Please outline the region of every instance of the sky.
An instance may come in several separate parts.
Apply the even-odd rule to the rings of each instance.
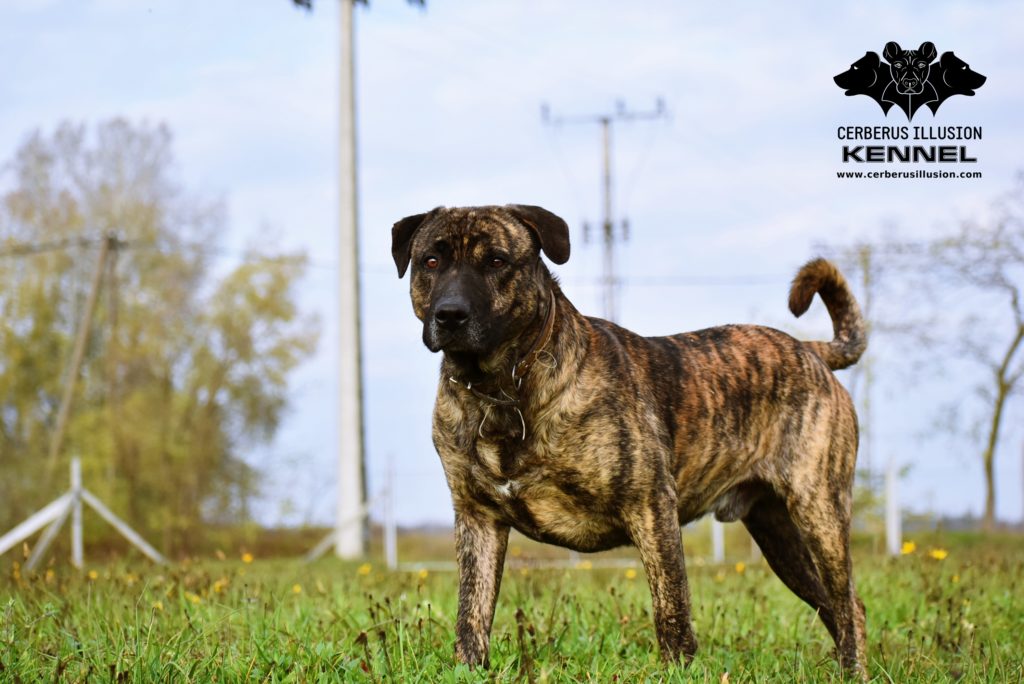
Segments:
[[[984,214],[1024,166],[1024,44],[1020,39],[1024,5],[1012,2],[700,3],[670,0],[527,2],[429,0],[425,9],[397,0],[376,0],[356,8],[357,107],[366,444],[371,495],[380,492],[389,466],[395,472],[396,512],[400,524],[451,523],[450,499],[429,432],[439,359],[424,348],[408,298],[408,280],[398,280],[390,254],[390,227],[397,219],[441,205],[524,203],[541,205],[564,217],[572,228],[573,257],[555,270],[571,300],[585,313],[600,316],[601,247],[583,240],[582,224],[601,220],[599,128],[545,123],[540,108],[565,117],[651,110],[661,97],[669,115],[657,120],[616,123],[613,129],[614,215],[630,222],[630,239],[618,248],[620,323],[643,334],[665,334],[725,323],[765,323],[805,338],[830,338],[829,321],[819,302],[805,319],[794,321],[785,308],[789,282],[798,267],[824,245],[839,247],[898,233],[909,239],[927,239],[956,229],[959,221]],[[63,120],[96,123],[116,116],[167,124],[174,133],[179,179],[192,193],[223,197],[228,208],[220,268],[230,269],[248,243],[273,241],[282,250],[305,249],[312,263],[299,291],[301,309],[319,317],[323,331],[318,351],[293,375],[288,416],[273,443],[248,457],[268,475],[257,517],[267,524],[332,523],[337,447],[337,191],[339,0],[317,0],[313,13],[294,8],[290,1],[5,0],[0,6],[0,160],[10,159],[29,131],[51,131]],[[831,79],[868,51],[879,52],[892,39],[909,48],[932,40],[940,53],[952,50],[988,79],[975,97],[950,97],[937,112],[919,111],[911,126],[982,126],[983,139],[967,143],[982,179],[840,180],[840,126],[908,125],[898,110],[887,115],[867,96],[846,97]],[[906,344],[877,335],[870,348],[876,376],[871,402],[869,458],[876,472],[890,459],[908,472],[900,484],[902,501],[909,510],[981,514],[983,487],[977,440],[937,429],[950,402],[973,391],[977,371],[961,364],[923,376],[909,372]],[[1020,520],[1024,435],[1020,397],[1008,417],[998,462],[998,515]],[[881,308],[900,313],[901,302],[885,301]]]

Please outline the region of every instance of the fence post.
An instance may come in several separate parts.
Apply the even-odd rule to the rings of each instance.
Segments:
[[[393,455],[389,455],[386,474],[386,491],[384,499],[385,511],[384,529],[386,564],[389,570],[394,570],[398,567],[397,544],[397,526],[395,514],[395,478],[394,459]]]
[[[712,555],[714,563],[720,563],[724,562],[724,528],[723,524],[712,517],[711,521]]]
[[[72,544],[71,559],[73,566],[79,569],[83,568],[84,562],[82,521],[82,502],[81,497],[82,483],[80,458],[73,457],[70,464],[72,501],[71,508],[72,523],[71,528],[71,540]]]
[[[885,490],[885,514],[887,551],[890,556],[900,556],[902,543],[901,518],[898,496],[898,480],[895,455],[890,454],[886,471]]]

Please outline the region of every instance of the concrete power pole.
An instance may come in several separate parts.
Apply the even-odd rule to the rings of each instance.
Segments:
[[[363,556],[366,548],[365,523],[365,483],[363,437],[357,218],[358,214],[357,200],[353,6],[355,0],[340,0],[340,65],[339,158],[339,422],[338,485],[335,550],[337,557],[351,559]]]
[[[607,320],[616,321],[618,317],[617,297],[618,281],[615,271],[615,258],[614,249],[616,238],[614,227],[612,199],[613,195],[612,168],[612,124],[616,121],[624,121],[657,119],[667,115],[663,100],[659,98],[654,110],[642,112],[636,111],[628,111],[623,103],[618,104],[614,113],[568,117],[552,117],[547,106],[542,106],[542,119],[547,124],[555,126],[566,124],[599,124],[601,131],[602,153],[602,174],[603,240],[604,244],[603,261],[603,273],[602,314]],[[623,237],[625,239],[628,222],[622,221]]]

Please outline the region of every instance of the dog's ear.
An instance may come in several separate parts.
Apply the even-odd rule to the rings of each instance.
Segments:
[[[554,264],[563,264],[569,259],[570,251],[569,231],[568,226],[564,220],[550,211],[538,206],[513,204],[504,208],[534,233],[539,241],[543,252]]]
[[[934,60],[937,55],[937,50],[934,44],[930,40],[922,43],[918,50],[918,55],[930,64]]]
[[[392,228],[392,255],[398,271],[399,278],[403,277],[408,267],[410,260],[412,239],[415,233],[429,215],[438,210],[436,209],[429,212],[405,217],[394,224]]]
[[[866,51],[865,57],[868,61],[872,67],[877,67],[880,63],[880,57],[876,52],[872,51]]]
[[[883,54],[886,60],[890,62],[894,61],[900,54],[902,50],[898,43],[894,41],[889,41],[885,46]]]

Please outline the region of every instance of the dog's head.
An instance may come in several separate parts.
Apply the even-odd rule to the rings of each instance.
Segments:
[[[888,83],[888,75],[883,73],[880,67],[881,61],[877,53],[869,51],[863,57],[852,63],[850,69],[834,77],[835,84],[846,90],[846,96],[869,94],[878,87],[880,79],[884,78]]]
[[[411,267],[411,298],[415,314],[423,323],[423,342],[430,350],[483,359],[534,321],[539,309],[548,298],[546,268],[539,257],[542,251],[553,263],[562,264],[568,260],[570,251],[568,227],[563,219],[540,207],[523,205],[440,208],[401,219],[392,227],[392,253],[400,278]]]
[[[969,65],[950,51],[943,54],[939,61],[939,67],[941,74],[941,80],[944,86],[954,94],[974,96],[974,90],[982,86],[988,78],[970,69]]]
[[[923,93],[930,71],[930,66],[937,56],[937,52],[933,43],[925,41],[917,50],[903,50],[894,40],[886,44],[883,55],[889,63],[893,80],[896,84],[896,89],[898,93],[906,95],[917,95]]]

